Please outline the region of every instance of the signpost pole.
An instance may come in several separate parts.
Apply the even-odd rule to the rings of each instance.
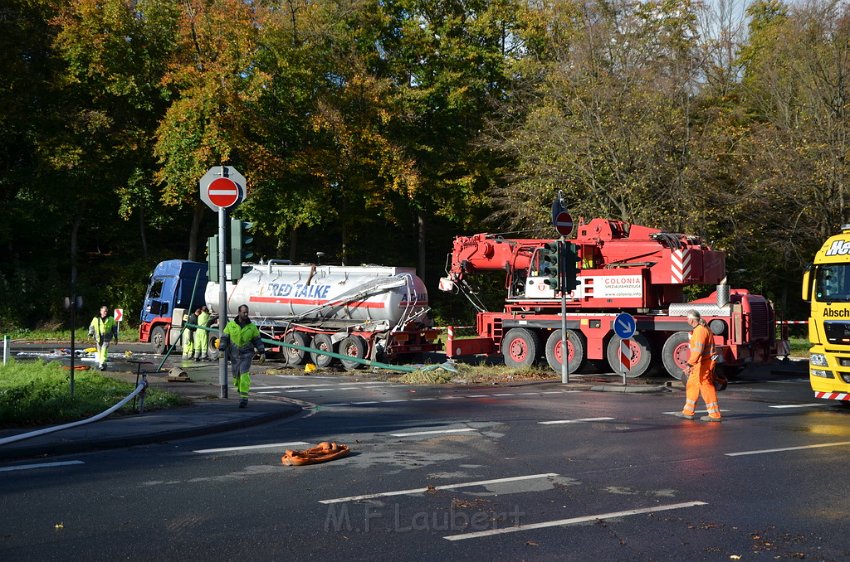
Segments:
[[[561,366],[562,384],[569,384],[569,351],[566,326],[566,289],[564,283],[565,279],[563,273],[566,264],[564,259],[566,243],[564,235],[560,237],[558,251],[562,254],[558,262],[560,270],[559,274],[561,278],[560,288],[561,290],[561,324],[562,338],[561,342],[562,348],[562,359]]]
[[[219,207],[218,212],[218,265],[219,277],[218,281],[219,285],[219,328],[218,333],[219,351],[218,355],[219,361],[219,374],[220,398],[224,399],[228,398],[227,369],[227,363],[226,350],[221,347],[222,340],[227,319],[226,276],[226,238],[227,212],[225,208]]]

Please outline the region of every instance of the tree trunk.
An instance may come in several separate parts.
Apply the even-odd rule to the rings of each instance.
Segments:
[[[421,211],[417,215],[417,228],[418,256],[418,275],[424,282],[426,274],[425,263],[426,265],[426,236],[425,219]]]
[[[296,263],[297,242],[298,240],[297,232],[297,228],[293,226],[290,228],[289,237],[289,249],[288,258],[292,263]]]
[[[142,248],[142,256],[146,261],[148,257],[148,249],[146,237],[145,222],[145,216],[144,209],[141,205],[138,209],[139,225],[139,229],[140,237]]]
[[[192,261],[197,261],[197,257],[198,239],[200,230],[200,226],[205,209],[205,205],[196,204],[193,209],[192,222],[190,232],[188,259]]]

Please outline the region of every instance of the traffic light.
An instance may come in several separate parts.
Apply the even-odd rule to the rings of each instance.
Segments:
[[[557,293],[560,289],[560,284],[559,263],[560,259],[559,242],[556,241],[545,244],[541,252],[541,275],[545,277],[544,283],[549,286]]]
[[[564,291],[568,293],[576,289],[579,284],[577,278],[578,270],[577,265],[578,257],[576,251],[575,245],[571,243],[564,243],[563,259],[561,259],[563,270],[562,275]]]
[[[230,224],[230,280],[235,282],[242,278],[243,274],[248,268],[243,268],[243,263],[253,257],[253,252],[248,246],[253,242],[253,238],[248,231],[254,224],[236,219],[231,219]]]
[[[208,275],[208,280],[217,283],[219,282],[219,260],[218,243],[219,237],[216,235],[207,239],[207,253]]]

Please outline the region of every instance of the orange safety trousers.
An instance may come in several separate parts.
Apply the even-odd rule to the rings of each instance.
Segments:
[[[689,416],[693,416],[698,398],[701,396],[706,405],[708,415],[713,418],[720,418],[721,416],[715,387],[713,378],[713,361],[701,362],[694,366],[687,382],[686,391],[686,402],[682,413]]]

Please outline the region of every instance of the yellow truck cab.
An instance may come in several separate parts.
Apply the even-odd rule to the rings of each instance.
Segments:
[[[809,367],[810,383],[817,398],[832,400],[850,401],[850,223],[841,227],[842,232],[828,239],[816,254],[813,264],[803,275],[802,299],[811,303],[809,324],[810,358]]]

